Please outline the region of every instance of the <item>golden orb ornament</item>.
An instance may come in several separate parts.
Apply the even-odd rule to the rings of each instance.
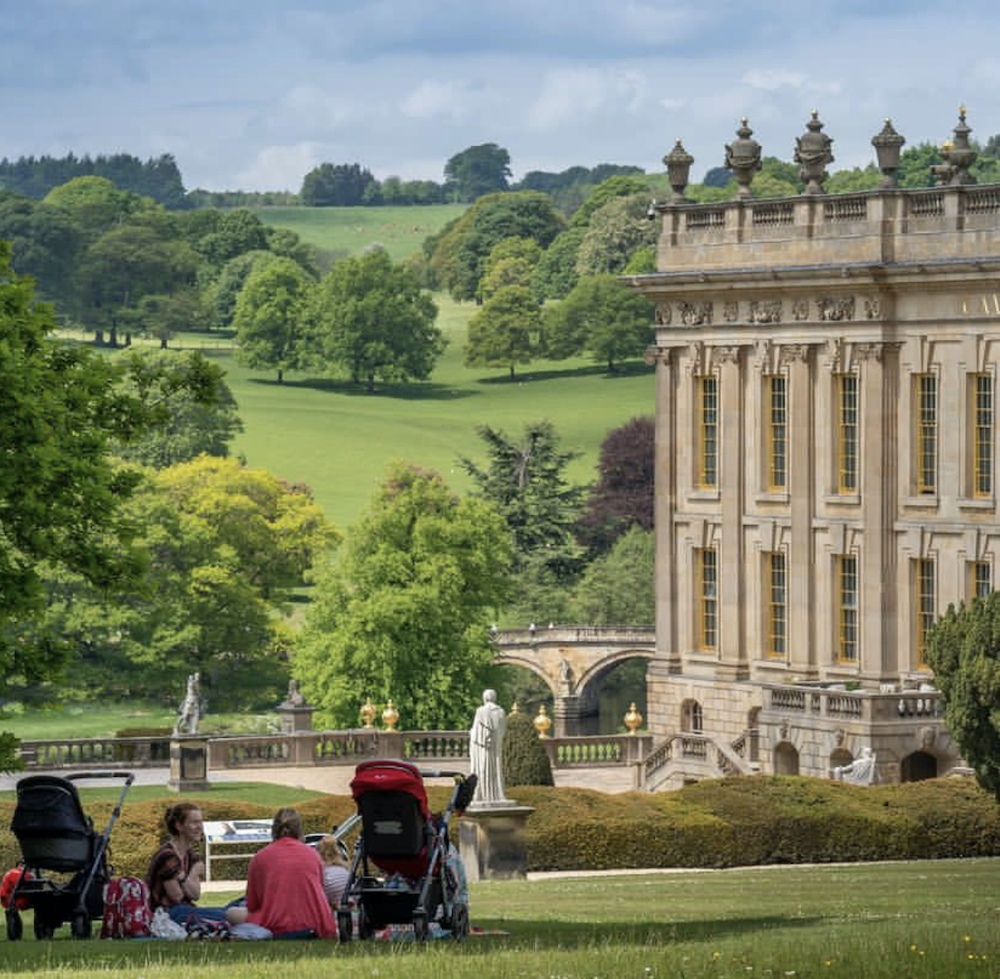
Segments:
[[[539,738],[549,738],[549,730],[552,728],[552,719],[548,716],[545,704],[541,704],[537,715],[533,721],[533,725],[537,731]]]
[[[370,697],[369,697],[360,709],[360,715],[364,729],[370,729],[374,728],[374,720],[376,713],[376,708]]]
[[[395,731],[399,718],[399,713],[394,704],[393,700],[389,699],[381,715],[385,730],[390,731]]]
[[[623,717],[624,723],[630,734],[634,736],[641,725],[643,721],[643,716],[637,709],[635,702],[632,702],[628,710]]]

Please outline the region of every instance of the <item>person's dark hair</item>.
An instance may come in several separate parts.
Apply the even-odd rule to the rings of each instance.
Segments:
[[[180,824],[184,823],[191,812],[200,810],[200,806],[194,803],[188,802],[183,802],[172,805],[166,810],[164,818],[164,824],[169,835],[174,836],[178,834]]]
[[[290,837],[301,840],[303,833],[301,818],[298,812],[293,808],[281,808],[275,814],[272,825],[272,839],[276,840],[283,837]]]

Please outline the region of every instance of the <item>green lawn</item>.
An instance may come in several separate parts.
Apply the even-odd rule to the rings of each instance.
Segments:
[[[371,245],[380,244],[396,262],[419,252],[426,238],[436,233],[446,224],[467,210],[467,204],[447,204],[412,207],[268,207],[250,208],[265,224],[292,229],[306,242],[332,254],[358,254]]]
[[[475,432],[484,423],[518,437],[526,423],[547,418],[555,425],[563,449],[582,453],[569,470],[571,479],[585,484],[594,480],[600,444],[609,431],[636,416],[654,413],[654,371],[639,362],[631,362],[618,374],[608,375],[603,367],[583,360],[535,363],[520,370],[512,383],[506,370],[470,370],[460,363],[466,321],[476,308],[438,295],[439,323],[451,342],[429,383],[380,387],[374,395],[345,383],[289,371],[279,386],[274,374],[248,371],[220,350],[214,358],[224,367],[246,428],[233,450],[244,455],[251,466],[261,467],[288,481],[308,483],[327,515],[342,529],[353,523],[370,502],[391,461],[403,461],[439,472],[456,491],[466,491],[471,484],[456,462],[461,454],[485,463],[484,445]]]
[[[750,979],[784,977],[808,979],[940,979],[1000,976],[1000,863],[996,859],[840,866],[757,868],[696,873],[605,875],[589,878],[483,882],[469,887],[472,924],[508,934],[472,937],[462,944],[441,940],[419,947],[411,943],[197,943],[73,941],[64,925],[52,942],[36,943],[26,914],[26,938],[19,943],[0,942],[0,971],[100,979],[215,979],[293,974],[299,979],[388,979],[705,979]],[[223,904],[232,894],[214,894],[213,901]]]

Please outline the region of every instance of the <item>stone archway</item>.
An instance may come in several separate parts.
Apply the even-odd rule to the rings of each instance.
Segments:
[[[790,743],[784,740],[774,748],[774,775],[799,775],[799,751]]]
[[[900,782],[910,782],[924,780],[938,777],[938,761],[934,756],[922,750],[918,750],[903,758],[900,765]]]

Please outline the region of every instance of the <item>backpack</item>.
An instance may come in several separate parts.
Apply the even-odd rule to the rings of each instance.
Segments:
[[[153,917],[148,886],[144,880],[132,875],[109,879],[105,892],[105,904],[101,934],[101,938],[122,938],[145,937],[150,935]]]

